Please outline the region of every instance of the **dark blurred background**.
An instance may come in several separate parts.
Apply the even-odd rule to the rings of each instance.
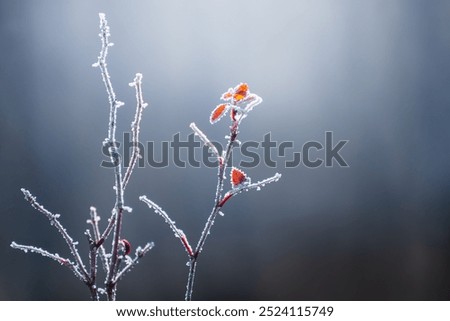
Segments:
[[[190,133],[189,124],[193,121],[214,140],[222,140],[228,128],[225,120],[211,127],[207,118],[224,90],[244,80],[265,101],[243,122],[240,139],[260,141],[268,131],[276,141],[293,141],[298,152],[307,140],[324,141],[325,131],[333,131],[335,140],[350,140],[341,153],[350,166],[312,169],[259,166],[245,171],[256,181],[280,171],[282,179],[258,192],[241,194],[224,207],[225,216],[218,218],[199,263],[194,293],[195,300],[450,300],[450,123],[450,1],[237,1],[0,1],[0,169],[1,220],[0,233],[0,300],[89,300],[89,291],[69,270],[46,258],[10,249],[11,241],[39,246],[68,257],[69,253],[60,235],[24,200],[19,188],[28,187],[47,208],[62,215],[61,220],[79,244],[84,259],[87,253],[84,232],[91,204],[97,207],[104,225],[114,203],[113,170],[101,168],[101,144],[107,133],[108,102],[98,69],[91,68],[99,53],[98,12],[105,12],[111,27],[113,46],[108,61],[117,96],[127,104],[119,110],[119,132],[128,131],[135,109],[134,90],[127,85],[138,71],[144,74],[144,98],[150,105],[143,116],[141,137],[143,141],[167,142],[178,131],[183,139]],[[163,207],[195,243],[213,204],[217,170],[206,168],[178,168],[171,163],[166,169],[142,168],[135,171],[126,193],[126,203],[135,210],[124,218],[124,236],[135,246],[153,240],[157,245],[119,285],[119,300],[180,300],[184,298],[187,255],[164,222],[137,199],[144,193]]]

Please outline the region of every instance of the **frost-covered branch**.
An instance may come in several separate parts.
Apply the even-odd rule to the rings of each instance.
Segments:
[[[78,243],[73,240],[70,236],[67,231],[58,220],[60,216],[59,214],[54,214],[49,211],[36,201],[36,198],[26,189],[22,188],[21,190],[24,195],[26,200],[31,204],[31,206],[46,216],[49,220],[51,225],[55,227],[60,234],[61,234],[69,248],[71,253],[75,260],[83,276],[83,281],[88,283],[89,276],[76,247]]]
[[[139,263],[139,259],[143,257],[145,255],[154,247],[154,244],[155,243],[151,242],[146,244],[143,248],[139,246],[136,250],[135,252],[135,256],[132,260],[128,255],[126,258],[126,264],[124,268],[119,272],[117,274],[114,280],[115,284],[116,283],[129,271],[137,264]]]
[[[231,156],[233,147],[238,133],[238,124],[235,122],[230,128],[230,134],[228,138],[227,146],[224,152],[223,161],[219,163],[218,170],[218,175],[214,206],[209,217],[208,218],[203,229],[199,240],[195,249],[196,257],[202,250],[205,242],[208,235],[210,235],[210,231],[220,210],[219,202],[220,202],[224,184],[225,174],[226,165]]]
[[[102,262],[103,269],[108,273],[109,267],[108,259],[105,248],[104,249],[103,242],[100,243],[101,236],[100,233],[99,222],[101,218],[100,217],[97,213],[97,211],[95,207],[91,206],[90,209],[90,219],[86,222],[91,225],[94,236],[95,247],[100,251],[99,255]]]
[[[97,273],[97,260],[98,248],[96,245],[96,243],[92,237],[90,230],[86,230],[85,234],[88,240],[89,246],[89,256],[90,268],[89,272],[90,275],[88,285],[90,289],[92,298],[94,301],[98,301],[99,299],[98,293],[96,285]]]
[[[194,131],[195,135],[196,135],[201,139],[204,144],[204,145],[208,146],[210,150],[217,158],[220,162],[221,157],[216,147],[201,130],[197,127],[195,123],[191,123],[190,126],[190,128]]]
[[[140,200],[147,204],[149,208],[153,208],[154,212],[162,216],[165,221],[170,227],[174,233],[175,237],[179,238],[183,246],[189,255],[190,257],[194,255],[192,248],[189,243],[186,236],[182,230],[176,227],[175,222],[176,221],[171,220],[169,216],[161,207],[151,200],[147,198],[148,197],[144,195],[139,197]]]
[[[175,222],[170,219],[167,213],[162,210],[157,204],[150,200],[145,196],[141,196],[139,200],[143,201],[158,214],[163,217],[177,237],[181,240],[183,246],[189,254],[189,270],[188,279],[186,287],[185,300],[191,300],[192,297],[197,261],[218,215],[223,215],[221,210],[227,201],[237,194],[252,189],[258,190],[267,184],[278,181],[282,175],[277,173],[273,176],[252,184],[250,178],[242,171],[233,167],[230,174],[232,187],[227,193],[223,194],[227,166],[228,162],[231,158],[233,147],[239,144],[237,137],[239,133],[239,126],[244,118],[258,105],[262,102],[262,98],[255,94],[250,93],[248,85],[244,82],[233,88],[231,88],[225,93],[220,98],[226,102],[217,105],[210,115],[210,124],[216,124],[226,113],[230,112],[231,121],[230,134],[226,136],[228,140],[225,150],[220,154],[216,147],[201,130],[197,127],[195,123],[191,123],[190,127],[194,132],[218,160],[218,172],[216,190],[214,201],[214,205],[202,231],[194,251],[187,241],[187,238],[181,230],[176,227]]]
[[[95,283],[96,274],[97,270],[97,249],[96,244],[93,238],[92,237],[90,230],[87,229],[85,232],[89,245],[90,253],[89,259],[90,261],[90,280]]]
[[[132,142],[133,148],[131,156],[128,167],[123,179],[123,188],[125,189],[128,183],[134,168],[139,158],[141,158],[139,146],[139,140],[140,124],[144,108],[148,106],[148,104],[144,102],[143,98],[142,89],[142,74],[137,73],[135,77],[133,82],[129,84],[131,87],[135,87],[136,95],[136,99],[137,103],[135,116],[131,126],[132,136]]]
[[[110,111],[109,128],[108,137],[111,140],[109,141],[115,143],[111,138],[115,138],[116,122],[116,109],[124,105],[124,103],[116,99],[116,95],[111,82],[109,72],[107,68],[107,63],[106,59],[108,54],[109,48],[115,45],[109,39],[111,35],[109,27],[104,13],[99,13],[100,23],[100,35],[102,46],[99,57],[97,62],[92,65],[94,67],[99,67],[101,71],[102,78],[107,92],[110,105]]]
[[[91,65],[100,69],[100,73],[105,87],[109,103],[109,118],[107,136],[102,144],[107,147],[110,163],[114,168],[114,180],[115,200],[108,223],[103,233],[99,225],[100,217],[94,207],[90,207],[90,217],[87,221],[91,228],[85,231],[89,246],[89,266],[86,268],[82,261],[77,248],[78,243],[73,240],[59,221],[60,214],[54,214],[44,208],[28,190],[22,189],[25,198],[33,207],[44,215],[63,237],[67,244],[74,259],[74,262],[37,247],[12,243],[11,247],[27,252],[31,251],[53,259],[64,265],[68,266],[75,274],[82,281],[90,288],[92,300],[98,300],[100,294],[105,294],[108,300],[116,300],[117,282],[123,274],[136,264],[138,259],[142,257],[154,246],[150,243],[136,251],[136,258],[127,260],[124,268],[120,271],[122,260],[128,256],[129,250],[123,252],[125,240],[121,238],[121,230],[124,211],[131,212],[131,208],[124,205],[124,190],[130,178],[140,154],[138,146],[140,125],[143,109],[148,105],[143,101],[142,86],[142,75],[138,73],[130,85],[135,87],[137,104],[135,117],[131,127],[133,138],[133,152],[127,172],[122,177],[122,166],[120,162],[119,145],[116,139],[117,121],[117,109],[125,104],[118,100],[112,84],[107,65],[107,59],[109,48],[114,45],[110,40],[110,29],[104,13],[99,13],[101,47],[97,62]],[[101,260],[105,274],[105,288],[96,287],[99,277],[97,263]],[[113,233],[111,252],[107,251],[104,241]]]
[[[281,177],[282,175],[278,173],[277,173],[273,176],[265,179],[251,184],[243,185],[240,187],[229,190],[223,197],[220,202],[219,201],[218,207],[223,207],[228,200],[232,197],[242,192],[251,190],[252,189],[261,190],[262,187],[265,187],[265,185],[273,182],[277,182]]]
[[[79,267],[73,262],[66,258],[64,258],[60,257],[58,253],[53,254],[41,248],[35,247],[33,246],[17,244],[16,242],[12,242],[10,245],[12,248],[24,251],[26,253],[30,252],[32,253],[36,253],[54,260],[62,265],[67,266],[76,276],[78,278],[84,282],[85,282],[85,279],[81,272],[79,271]]]
[[[117,109],[124,104],[117,100],[111,81],[107,66],[106,60],[108,53],[108,48],[113,45],[109,40],[110,34],[110,30],[104,14],[100,13],[100,35],[102,46],[97,62],[92,66],[100,68],[103,81],[104,82],[110,105],[110,118],[107,137],[104,144],[108,147],[111,162],[114,166],[116,200],[111,217],[105,230],[98,238],[97,244],[101,249],[103,243],[112,231],[114,231],[112,245],[112,250],[110,255],[103,257],[103,251],[101,254],[102,260],[107,263],[108,267],[106,269],[107,275],[105,284],[107,295],[109,300],[115,300],[116,292],[118,271],[122,260],[122,256],[119,252],[121,230],[124,210],[132,211],[124,205],[124,191],[129,181],[134,168],[140,156],[139,143],[139,133],[143,110],[148,105],[143,101],[142,86],[142,74],[137,73],[136,76],[130,86],[135,87],[136,95],[136,114],[131,126],[133,146],[133,150],[128,168],[123,177],[116,137]],[[147,246],[144,251],[147,252]]]
[[[100,23],[100,35],[102,46],[98,60],[93,66],[100,68],[102,77],[108,97],[110,108],[110,112],[108,132],[108,136],[104,143],[108,148],[111,162],[114,166],[115,180],[114,188],[116,193],[116,199],[113,211],[112,221],[114,233],[112,247],[111,259],[107,277],[106,285],[109,299],[114,301],[115,297],[115,285],[113,282],[116,272],[120,234],[121,230],[124,201],[124,192],[122,176],[122,172],[120,164],[120,158],[117,145],[116,138],[117,109],[125,103],[117,100],[111,81],[106,60],[108,53],[108,49],[114,44],[109,41],[110,34],[110,30],[104,13],[99,13]]]

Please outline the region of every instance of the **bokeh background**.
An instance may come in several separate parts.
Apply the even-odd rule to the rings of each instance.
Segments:
[[[110,52],[109,67],[117,95],[127,105],[119,111],[119,131],[128,131],[135,105],[133,89],[128,86],[137,71],[144,73],[144,96],[151,106],[144,113],[141,136],[143,141],[169,141],[177,131],[184,138],[190,133],[189,124],[194,120],[212,139],[221,141],[227,130],[226,121],[211,126],[207,118],[224,90],[244,80],[265,100],[243,123],[240,139],[260,141],[268,131],[276,141],[293,141],[297,151],[310,139],[324,143],[325,131],[333,131],[335,139],[350,140],[341,153],[350,167],[284,168],[281,156],[276,169],[263,165],[246,171],[255,180],[281,172],[282,180],[259,191],[239,195],[224,207],[225,216],[218,218],[199,264],[193,297],[198,300],[450,300],[450,1],[257,1],[170,1],[0,1],[0,204],[0,300],[87,300],[90,292],[68,270],[45,258],[10,249],[10,241],[39,246],[68,257],[68,249],[58,233],[24,200],[19,188],[28,187],[47,208],[62,215],[61,221],[79,242],[83,258],[87,258],[84,233],[90,205],[96,206],[105,223],[114,202],[112,170],[101,168],[101,144],[107,133],[108,102],[98,69],[91,68],[99,52],[98,12],[106,12],[115,45]],[[164,169],[137,168],[126,193],[126,203],[135,210],[124,219],[124,236],[135,246],[153,240],[157,245],[119,285],[119,300],[183,300],[187,272],[185,252],[161,218],[137,200],[144,193],[163,207],[195,243],[212,206],[216,180],[215,168],[178,168],[172,164]]]

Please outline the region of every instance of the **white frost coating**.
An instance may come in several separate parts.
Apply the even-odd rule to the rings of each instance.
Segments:
[[[138,246],[135,252],[135,258],[131,259],[128,255],[126,258],[126,265],[117,275],[114,279],[113,282],[118,282],[123,276],[123,275],[129,271],[137,264],[139,259],[141,258],[154,247],[154,244],[155,243],[151,242],[146,244],[143,248],[140,246]]]
[[[133,209],[131,207],[127,206],[123,206],[123,210],[128,211],[126,212],[132,213]]]
[[[143,75],[140,73],[136,73],[134,80],[129,85],[135,88],[136,106],[136,110],[135,114],[134,119],[131,125],[132,137],[132,152],[129,163],[122,182],[123,188],[125,189],[128,183],[134,168],[137,162],[141,157],[139,146],[139,141],[140,125],[142,118],[143,110],[149,105],[144,102],[142,88],[142,81]]]
[[[99,225],[100,218],[95,207],[90,207],[90,218],[85,221],[92,227],[86,230],[85,234],[87,238],[89,247],[89,265],[88,269],[84,266],[77,249],[78,242],[74,241],[59,221],[60,214],[53,214],[37,202],[35,197],[26,189],[22,189],[25,199],[37,210],[43,214],[62,236],[66,242],[74,259],[74,262],[62,257],[57,253],[51,253],[43,249],[34,246],[22,245],[12,242],[10,247],[26,252],[37,253],[50,258],[71,269],[79,279],[83,281],[90,289],[92,300],[98,300],[100,294],[106,294],[109,300],[115,300],[117,289],[116,284],[123,274],[129,270],[153,247],[153,243],[148,243],[145,247],[137,247],[134,260],[128,256],[124,256],[117,252],[121,238],[121,230],[123,211],[132,212],[131,208],[124,205],[124,187],[129,177],[123,182],[121,166],[114,166],[114,173],[115,182],[114,186],[115,194],[115,204],[108,222],[108,226],[101,235]],[[125,104],[116,98],[107,66],[108,49],[114,45],[110,40],[110,30],[104,13],[99,13],[100,26],[101,49],[97,61],[91,65],[100,69],[101,76],[106,89],[110,109],[108,129],[108,135],[102,144],[107,148],[112,164],[119,164],[120,155],[116,139],[117,119],[117,109]],[[138,132],[141,112],[147,105],[142,99],[141,83],[142,75],[138,73],[133,84],[136,88],[136,94],[138,98],[139,120],[133,122],[132,127],[134,134]],[[97,257],[101,258],[106,274],[105,289],[97,288]],[[114,233],[111,253],[106,253],[105,246],[105,241],[114,229]],[[120,266],[125,263],[125,267],[120,271]],[[137,139],[137,133],[134,137],[136,143]],[[135,150],[137,158],[139,150]]]
[[[257,95],[256,94],[252,94],[250,95],[251,101],[245,106],[244,111],[247,113],[251,111],[254,107],[262,103],[263,101],[263,99]]]
[[[124,104],[116,98],[107,66],[106,60],[110,46],[110,29],[104,14],[100,13],[100,36],[102,47],[98,59],[99,66],[102,78],[108,97],[110,110],[109,115],[108,135],[106,141],[108,148],[111,164],[120,164],[119,155],[116,139],[117,117],[117,109]],[[124,194],[122,175],[122,166],[114,166],[115,203],[110,222],[101,237],[103,241],[108,237],[112,230],[114,230],[112,246],[111,260],[108,259],[109,267],[107,270],[106,284],[108,295],[108,299],[115,300],[116,286],[113,280],[117,273],[119,254],[119,241],[123,216]]]
[[[190,124],[190,127],[194,132],[202,141],[204,144],[204,145],[208,146],[212,153],[218,158],[220,158],[220,155],[216,147],[201,130],[197,127],[195,123],[194,122]]]
[[[262,103],[263,99],[257,95],[255,94],[251,94],[246,100],[247,102],[249,99],[251,100],[244,108],[240,108],[239,110],[240,112],[240,116],[238,120],[239,125],[241,123],[243,119],[247,117],[249,112],[256,106]]]
[[[277,182],[280,179],[282,175],[278,173],[277,173],[273,176],[265,179],[254,183],[240,186],[229,191],[232,195],[235,195],[242,192],[243,191],[248,191],[251,189],[255,189],[258,191],[260,191],[262,187],[265,187],[265,185],[273,182]]]
[[[92,226],[92,230],[94,234],[94,239],[95,243],[98,243],[101,237],[100,229],[98,224],[101,218],[100,217],[97,213],[97,209],[93,206],[91,206],[90,209],[90,216],[91,218],[88,223]],[[101,245],[99,248],[99,255],[102,263],[103,269],[108,275],[109,269],[109,262],[107,257],[105,248]],[[109,219],[108,222],[110,223]]]
[[[22,193],[24,194],[25,198],[31,205],[34,208],[46,216],[52,226],[54,226],[62,236],[69,248],[71,253],[75,260],[77,265],[80,266],[82,277],[84,281],[87,281],[89,278],[87,271],[82,261],[78,251],[76,247],[76,244],[58,220],[60,214],[54,214],[49,211],[36,201],[36,197],[33,196],[30,191],[23,188],[21,188]]]
[[[149,206],[149,208],[153,208],[155,212],[156,213],[163,217],[164,221],[169,225],[173,232],[174,232],[175,236],[179,238],[183,246],[189,255],[191,255],[192,249],[190,245],[186,236],[182,230],[177,228],[175,224],[175,221],[171,220],[167,213],[158,205],[149,199],[148,200],[147,196],[143,195],[138,198]]]

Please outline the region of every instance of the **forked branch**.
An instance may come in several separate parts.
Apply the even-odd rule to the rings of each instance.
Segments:
[[[234,196],[242,192],[254,189],[259,190],[267,184],[278,181],[282,175],[277,173],[273,176],[252,184],[250,178],[242,171],[233,167],[230,174],[232,187],[227,193],[223,194],[226,167],[231,157],[233,148],[238,143],[237,138],[239,131],[239,126],[243,120],[253,108],[262,102],[262,98],[255,94],[249,92],[247,84],[242,83],[234,88],[230,88],[227,92],[222,95],[221,99],[227,102],[219,105],[212,111],[210,121],[212,124],[218,122],[229,110],[231,118],[230,134],[227,136],[228,140],[226,147],[221,156],[216,147],[200,129],[194,123],[190,123],[190,127],[203,143],[218,160],[218,174],[214,205],[204,227],[194,250],[190,245],[185,234],[176,226],[174,222],[164,210],[159,206],[145,196],[141,196],[140,200],[144,202],[165,220],[173,231],[176,237],[180,239],[182,244],[189,256],[189,271],[186,289],[185,300],[191,300],[193,290],[197,260],[204,247],[207,238],[210,233],[218,214],[220,214],[223,206]]]

